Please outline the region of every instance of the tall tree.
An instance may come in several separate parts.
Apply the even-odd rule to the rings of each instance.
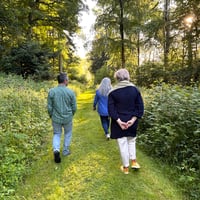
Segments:
[[[199,59],[200,47],[199,39],[200,29],[199,30],[200,24],[200,17],[199,1],[197,0],[184,1],[180,0],[176,0],[175,3],[176,6],[173,14],[174,20],[173,29],[177,31],[178,33],[174,38],[173,43],[177,42],[179,38],[179,43],[182,47],[182,52],[178,53],[182,59],[182,68],[185,68],[186,64],[187,66],[187,77],[188,77],[187,81],[193,80],[197,79],[195,77],[198,70],[197,68],[198,64],[193,65],[195,64],[193,63],[198,63],[197,60]]]
[[[164,23],[163,31],[164,37],[164,46],[163,44],[164,48],[164,67],[167,68],[168,64],[168,57],[170,45],[170,0],[164,0],[164,9],[163,13]]]
[[[125,59],[126,67],[133,66],[141,66],[142,60],[146,61],[157,62],[162,66],[163,80],[169,80],[163,73],[179,72],[181,67],[180,63],[181,57],[183,61],[182,69],[185,65],[185,60],[187,60],[188,70],[194,73],[199,70],[193,64],[198,57],[199,53],[199,26],[200,28],[199,21],[200,11],[198,4],[198,0],[182,1],[184,0],[164,0],[160,1],[140,0],[98,0],[98,6],[96,26],[96,35],[92,51],[101,54],[103,51],[108,59],[104,65],[114,66],[122,66],[123,58]],[[184,17],[192,14],[194,16],[189,27],[186,28],[186,24],[183,26]],[[183,51],[181,52],[181,46],[183,46]],[[190,81],[190,76],[186,75]],[[116,67],[112,67],[114,71]]]
[[[105,1],[106,0],[99,0],[98,3],[99,7],[99,11],[97,19],[96,28],[97,32],[96,39],[101,39],[105,38],[106,41],[107,47],[109,46],[110,59],[115,58],[112,60],[116,63],[121,57],[121,66],[125,67],[125,61],[127,67],[130,63],[129,62],[136,63],[135,60],[137,57],[137,65],[140,66],[140,43],[142,39],[141,37],[144,24],[148,19],[149,12],[146,10],[151,10],[153,5],[152,1],[148,0],[138,1],[140,0],[117,0],[113,1],[109,0]],[[102,42],[98,44],[102,47]],[[103,32],[102,27],[105,27]],[[99,33],[101,29],[101,35]],[[117,56],[110,56],[115,55]]]
[[[125,55],[124,40],[124,6],[123,2],[124,2],[123,0],[119,0],[120,10],[119,25],[120,29],[121,43],[121,56],[122,68],[126,67],[125,66]]]
[[[56,62],[58,63],[59,59],[59,52],[63,52],[62,49],[66,51],[68,55],[68,61],[71,60],[70,56],[72,55],[74,47],[72,38],[74,33],[79,30],[78,21],[78,16],[80,11],[86,8],[81,0],[67,1],[69,0],[13,0],[5,1],[7,0],[2,0],[0,4],[2,5],[2,9],[0,9],[0,12],[3,12],[6,17],[7,18],[3,18],[7,21],[1,23],[1,16],[0,19],[0,29],[4,31],[0,32],[0,37],[2,40],[2,48],[9,50],[12,46],[15,46],[24,42],[25,41],[39,41],[41,45],[44,44],[48,46],[57,56]],[[10,46],[7,46],[6,41],[11,42]],[[67,30],[68,34],[67,35],[62,31]]]

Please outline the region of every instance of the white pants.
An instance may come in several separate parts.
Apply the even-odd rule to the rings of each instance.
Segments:
[[[123,138],[118,138],[117,140],[119,147],[121,157],[123,166],[125,167],[129,167],[129,160],[135,160],[136,158],[136,137],[121,137]]]

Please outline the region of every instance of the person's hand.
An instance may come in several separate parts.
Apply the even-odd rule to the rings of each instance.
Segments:
[[[126,130],[128,128],[128,124],[127,123],[122,121],[119,119],[117,119],[117,123],[118,123],[122,130]]]
[[[133,125],[137,119],[137,117],[133,117],[131,120],[127,121],[127,126],[129,127]]]

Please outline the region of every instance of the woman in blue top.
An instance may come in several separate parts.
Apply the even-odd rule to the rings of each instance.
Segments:
[[[100,117],[101,122],[106,138],[109,139],[110,137],[109,131],[110,119],[108,113],[108,94],[111,89],[112,89],[111,80],[109,78],[105,77],[106,78],[103,78],[98,89],[97,88],[96,93],[94,99],[93,106],[93,110],[96,110],[96,105],[97,107],[97,111]]]

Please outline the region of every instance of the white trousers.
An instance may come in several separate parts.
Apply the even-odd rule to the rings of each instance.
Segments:
[[[121,157],[123,166],[125,167],[129,167],[129,160],[135,160],[136,158],[136,137],[121,137],[123,138],[118,138],[117,140],[119,147]]]

